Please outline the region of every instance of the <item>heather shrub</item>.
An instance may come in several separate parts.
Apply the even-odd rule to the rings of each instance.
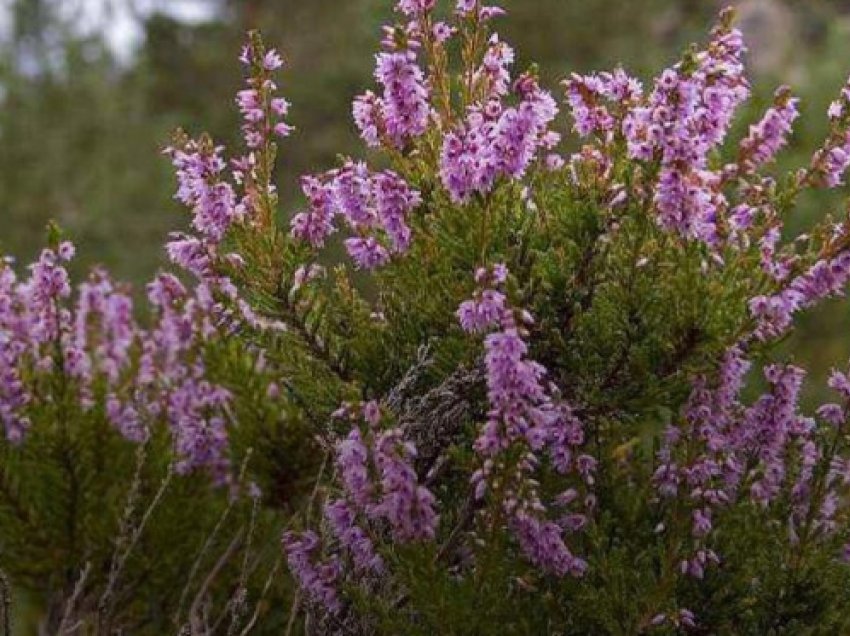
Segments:
[[[273,173],[279,142],[293,133],[276,75],[284,60],[252,33],[241,54],[247,81],[235,100],[243,121],[243,147],[231,155],[207,136],[178,132],[166,153],[177,171],[177,198],[190,212],[191,231],[172,235],[165,247],[178,275],[162,273],[146,288],[150,317],[137,324],[126,293],[98,270],[73,293],[64,267],[74,248],[56,235],[26,274],[7,263],[0,279],[0,413],[5,429],[0,560],[14,585],[44,596],[47,630],[154,633],[570,633],[812,633],[847,630],[849,567],[847,408],[850,380],[842,369],[828,379],[835,401],[805,413],[798,403],[806,373],[780,345],[803,312],[842,292],[850,277],[850,239],[845,211],[794,237],[786,226],[802,196],[841,188],[850,160],[850,87],[828,108],[829,133],[808,164],[783,173],[774,166],[798,116],[798,99],[784,86],[756,122],[735,121],[751,90],[744,68],[745,45],[727,10],[704,41],[645,86],[622,69],[568,77],[556,93],[543,86],[535,69],[514,70],[515,51],[492,30],[503,10],[468,0],[444,7],[432,0],[401,0],[376,57],[375,87],[354,99],[352,118],[368,150],[365,159],[341,156],[337,167],[301,178],[304,209],[280,224]]]

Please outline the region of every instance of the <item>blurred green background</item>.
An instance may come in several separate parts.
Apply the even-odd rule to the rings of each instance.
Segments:
[[[100,262],[138,289],[163,263],[162,245],[168,231],[184,227],[186,216],[172,200],[173,185],[169,163],[159,153],[178,124],[195,133],[206,130],[227,145],[235,142],[237,119],[232,97],[241,80],[236,55],[245,30],[257,27],[287,55],[282,91],[293,102],[292,119],[298,133],[283,145],[280,178],[284,213],[298,204],[297,176],[331,166],[337,155],[360,151],[349,115],[351,98],[369,83],[381,24],[392,18],[393,0],[0,0],[0,250],[25,262],[40,248],[48,219],[56,219],[80,245],[79,271]],[[503,0],[511,16],[499,26],[504,36],[519,49],[521,67],[535,60],[552,86],[569,72],[608,68],[620,63],[645,79],[674,58],[689,41],[703,38],[721,4],[712,0]],[[779,169],[805,164],[825,133],[825,110],[850,71],[850,0],[742,0],[736,3],[751,50],[750,67],[757,90],[740,127],[757,119],[777,83],[789,83],[803,99],[803,116]],[[813,367],[812,396],[829,367],[844,363],[850,350],[850,310],[845,302],[833,302],[803,319],[791,342],[798,360]],[[840,211],[842,193],[808,197],[788,223],[790,232],[800,232],[831,210]]]

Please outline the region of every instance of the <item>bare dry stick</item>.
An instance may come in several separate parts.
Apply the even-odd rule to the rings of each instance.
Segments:
[[[232,613],[232,609],[236,600],[239,596],[239,589],[238,586],[231,595],[212,627],[212,632],[217,633],[219,629],[225,621]],[[268,557],[263,555],[262,553],[258,553],[251,564],[247,568],[247,581],[259,569],[260,565],[268,562]],[[278,542],[275,542],[276,553],[280,554],[280,547]],[[245,603],[247,606],[247,596],[245,596]]]
[[[109,605],[113,597],[117,583],[129,557],[135,548],[146,526],[162,499],[172,479],[174,472],[174,464],[169,464],[167,472],[161,483],[159,488],[136,528],[132,532],[131,537],[124,551],[113,564],[108,578],[107,585],[98,603],[98,634],[109,632],[107,624],[107,630],[103,629],[109,618]]]
[[[308,504],[308,516],[309,516],[317,498],[319,489],[329,458],[329,454],[326,453],[324,457],[318,473],[316,479]]]
[[[240,528],[236,533],[228,546],[224,552],[219,558],[204,580],[195,597],[189,609],[189,622],[193,636],[197,634],[204,634],[205,632],[198,623],[199,619],[199,613],[203,600],[216,577],[233,555],[239,548],[242,542],[242,537],[244,529]]]
[[[223,511],[212,531],[205,540],[191,568],[185,585],[181,593],[176,612],[173,617],[173,623],[183,634],[181,618],[189,593],[203,561],[221,530],[235,505],[237,498],[233,497]],[[241,487],[243,483],[249,461],[253,451],[249,448],[242,463],[237,484]]]
[[[247,603],[247,585],[249,574],[249,563],[258,512],[260,498],[256,495],[253,499],[251,514],[240,573],[239,584],[237,590],[233,593],[231,608],[231,623],[226,636],[234,636],[238,628],[240,619],[244,613]]]
[[[256,624],[259,617],[262,603],[271,587],[271,585],[279,570],[282,563],[282,554],[279,552],[272,569],[267,577],[258,599],[257,600],[253,614],[248,622],[241,632],[239,636],[248,636],[250,632]]]
[[[329,458],[329,454],[325,454],[312,491],[310,499],[308,503],[307,512],[308,518],[311,514],[311,512],[317,498],[320,486]],[[300,604],[300,590],[298,590],[293,598],[293,602],[290,608],[290,615],[286,629],[285,636],[290,636],[292,630],[294,625],[295,618],[299,610]]]
[[[113,553],[110,562],[110,580],[119,566],[119,562],[122,551],[128,543],[132,534],[132,519],[138,502],[142,479],[141,474],[147,458],[147,442],[138,446],[136,450],[136,463],[133,478],[127,496],[114,547]]]
[[[476,408],[473,398],[476,390],[484,384],[484,376],[483,365],[479,362],[470,368],[461,367],[444,379],[442,383],[423,394],[403,401],[396,400],[390,405],[396,414],[400,425],[411,442],[415,444],[418,452],[417,469],[427,473],[447,447],[459,437],[465,422],[476,416]]]
[[[433,357],[431,357],[432,350],[431,344],[429,343],[419,347],[416,355],[416,359],[411,367],[407,369],[402,377],[396,385],[390,391],[385,400],[388,407],[394,412],[399,412],[404,408],[405,402],[409,400],[417,383],[422,376],[434,363]]]
[[[301,593],[299,588],[296,592],[290,611],[290,616],[287,625],[285,636],[290,636],[295,623],[295,619],[300,609]],[[305,614],[305,622],[308,618]],[[304,631],[309,633],[307,629]]]
[[[11,607],[12,601],[12,594],[10,581],[4,571],[0,568],[0,617],[3,630],[3,636],[12,636],[12,611]]]
[[[71,595],[67,600],[64,612],[56,633],[60,636],[73,633],[79,630],[80,624],[79,620],[73,627],[70,623],[74,612],[79,600],[82,596],[87,580],[91,570],[91,562],[87,562],[84,568],[80,574]]]

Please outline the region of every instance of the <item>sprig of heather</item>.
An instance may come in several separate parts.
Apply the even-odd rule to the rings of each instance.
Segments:
[[[747,500],[763,511],[788,516],[783,520],[791,546],[804,541],[832,541],[839,527],[838,518],[846,519],[849,512],[844,502],[850,483],[846,445],[842,441],[847,419],[846,405],[850,396],[850,384],[845,373],[834,370],[828,385],[842,397],[843,404],[826,403],[817,409],[817,416],[823,423],[799,413],[799,402],[805,371],[791,365],[771,364],[763,372],[770,389],[747,407],[740,397],[750,365],[740,345],[728,349],[713,384],[704,375],[696,378],[684,413],[683,426],[668,429],[665,446],[660,452],[654,482],[662,500],[688,501],[691,508],[691,533],[695,546],[690,554],[681,554],[680,572],[698,578],[703,578],[707,566],[721,559],[709,546],[714,527],[714,511],[727,509]]]
[[[179,131],[175,136],[174,143],[164,151],[171,157],[178,183],[176,198],[191,211],[194,234],[174,233],[165,247],[171,262],[192,274],[198,281],[200,291],[209,296],[207,307],[232,326],[240,323],[259,330],[281,330],[282,324],[257,314],[225,271],[245,269],[245,260],[238,252],[226,252],[234,228],[239,227],[261,231],[270,228],[277,199],[272,177],[276,152],[273,139],[290,136],[292,127],[284,121],[290,104],[277,94],[278,87],[272,75],[284,65],[277,50],[265,48],[258,34],[249,32],[247,43],[243,47],[240,58],[247,71],[246,87],[237,94],[236,102],[243,118],[242,130],[247,154],[227,162],[223,147],[217,145],[206,135],[195,141]]]
[[[581,576],[587,567],[585,561],[572,554],[563,540],[564,530],[578,531],[586,524],[586,517],[578,512],[564,517],[560,524],[547,519],[547,507],[541,500],[535,475],[541,463],[540,453],[547,451],[557,474],[576,473],[585,484],[593,484],[596,459],[577,452],[585,442],[581,423],[567,404],[557,402],[543,384],[546,371],[540,364],[528,358],[528,348],[522,323],[532,323],[532,317],[526,312],[520,312],[521,324],[517,323],[515,310],[510,307],[504,293],[498,289],[505,283],[509,272],[502,264],[490,269],[478,269],[475,280],[481,288],[474,298],[461,304],[457,312],[459,323],[469,333],[489,333],[484,340],[489,409],[488,418],[473,446],[484,462],[472,478],[477,499],[483,498],[488,491],[496,490],[497,504],[509,517],[509,524],[529,562],[557,576]],[[561,498],[567,505],[574,497]],[[592,506],[592,496],[585,501]]]
[[[766,341],[780,337],[791,327],[794,315],[800,311],[812,307],[824,299],[843,295],[850,277],[850,245],[848,241],[848,229],[843,225],[835,225],[822,250],[819,258],[805,270],[790,278],[784,275],[782,287],[775,294],[755,296],[749,300],[750,313],[757,322],[753,335],[758,340]]]
[[[243,46],[240,58],[248,73],[247,87],[237,93],[236,102],[243,119],[242,129],[244,142],[249,150],[256,151],[264,147],[273,136],[288,137],[294,128],[283,120],[289,112],[290,104],[285,98],[276,95],[278,87],[271,76],[283,66],[283,59],[275,49],[265,50],[254,34],[249,34],[248,42]]]
[[[488,35],[487,22],[504,12],[497,7],[463,3],[456,5],[455,24],[434,23],[431,16],[434,2],[399,2],[397,11],[413,19],[408,25],[386,28],[385,49],[377,58],[376,78],[384,90],[381,96],[369,91],[354,100],[353,115],[362,137],[370,147],[385,147],[392,153],[407,152],[409,144],[432,127],[449,130],[443,135],[439,169],[442,183],[455,202],[466,203],[474,193],[486,195],[500,179],[521,180],[541,150],[549,149],[559,142],[559,135],[548,128],[558,111],[555,101],[530,73],[513,80],[509,71],[515,56],[512,48],[495,34]],[[456,33],[464,34],[463,55],[466,68],[464,113],[452,113],[450,90],[446,87],[447,61],[443,44]],[[361,237],[347,243],[362,267],[385,264],[389,257],[377,242]],[[328,214],[299,215],[297,233],[319,245],[326,235]],[[429,101],[432,82],[437,88],[441,117],[434,117]],[[434,77],[427,77],[416,62],[424,49]],[[507,102],[513,96],[514,104]]]
[[[736,109],[749,96],[749,85],[744,75],[742,59],[744,48],[741,33],[732,27],[731,11],[724,13],[706,49],[688,56],[673,68],[665,70],[655,81],[654,89],[645,102],[632,109],[624,119],[622,126],[631,158],[644,161],[660,160],[661,165],[654,197],[659,223],[663,228],[677,232],[686,238],[700,240],[712,246],[719,243],[717,223],[726,206],[725,195],[720,191],[721,175],[708,168],[709,153],[724,141]]]
[[[382,118],[387,136],[396,147],[402,147],[407,140],[420,136],[426,131],[430,114],[429,91],[425,83],[424,74],[416,61],[416,53],[410,49],[401,51],[385,52],[378,54],[375,78],[384,88],[382,100]]]
[[[750,127],[748,135],[740,144],[738,164],[742,173],[750,173],[762,166],[771,162],[779,151],[786,145],[794,123],[799,115],[798,107],[799,99],[792,97],[789,87],[782,86],[776,91],[774,97],[774,104],[765,113],[760,121]]]
[[[378,402],[368,402],[362,405],[344,404],[333,416],[351,424],[351,432],[337,444],[335,462],[340,494],[337,498],[327,499],[323,507],[324,516],[329,525],[330,535],[324,543],[315,532],[308,530],[299,539],[292,532],[284,536],[284,544],[291,570],[298,580],[302,590],[329,613],[339,613],[342,604],[335,591],[347,575],[357,579],[370,575],[389,575],[386,562],[375,547],[384,527],[389,529],[389,541],[399,544],[432,541],[435,537],[439,521],[434,494],[420,484],[412,463],[416,456],[416,448],[404,438],[401,429],[381,429],[383,416]],[[324,561],[314,563],[308,556],[318,551],[322,544],[327,555]],[[348,570],[342,566],[348,558],[354,569]]]
[[[515,63],[515,51],[510,45],[500,39],[499,34],[495,33],[491,35],[480,65],[473,75],[473,83],[485,97],[481,100],[485,103],[505,97],[510,91],[511,80],[510,67]]]
[[[401,543],[432,540],[435,535],[439,519],[435,511],[436,498],[419,481],[412,463],[416,456],[415,446],[406,440],[401,430],[396,428],[380,430],[382,416],[378,403],[368,402],[359,409],[351,405],[345,406],[335,414],[352,422],[352,429],[347,438],[338,444],[336,464],[347,497],[356,511],[372,522],[383,520],[388,523],[395,541]]]
[[[332,615],[341,612],[342,606],[337,587],[337,582],[341,573],[341,564],[336,560],[323,561],[317,560],[314,556],[320,547],[320,539],[314,531],[307,531],[300,535],[294,532],[286,532],[283,536],[282,542],[289,568],[299,583],[299,587],[303,590],[309,601],[317,604]]]
[[[201,468],[208,469],[219,479],[226,480],[227,460],[226,412],[230,403],[230,393],[208,379],[201,352],[205,342],[220,335],[222,324],[208,290],[201,284],[192,296],[174,276],[161,274],[148,287],[148,300],[156,315],[153,327],[144,330],[134,321],[132,300],[101,270],[96,270],[73,291],[65,265],[75,254],[71,242],[62,242],[56,248],[44,249],[37,262],[30,267],[31,277],[18,281],[10,264],[4,265],[0,281],[0,352],[5,362],[0,390],[0,409],[7,438],[20,443],[34,418],[30,409],[39,407],[32,397],[37,390],[42,404],[46,387],[51,391],[70,391],[83,411],[90,411],[97,404],[103,404],[105,416],[121,435],[133,442],[143,442],[157,422],[168,422],[180,471],[185,472]],[[69,395],[57,393],[49,400],[64,404]],[[60,381],[45,381],[47,377],[64,378]]]
[[[212,290],[201,283],[190,293],[174,275],[161,274],[148,285],[148,299],[156,314],[156,321],[143,341],[135,387],[141,410],[152,418],[162,417],[169,423],[178,460],[177,470],[184,473],[200,468],[207,469],[219,482],[228,479],[227,415],[231,404],[230,391],[208,379],[203,350],[206,343],[228,334],[228,327],[221,322],[222,307],[212,299]]]
[[[277,74],[284,64],[282,56],[274,49],[267,49],[258,32],[250,32],[239,56],[246,74],[245,87],[237,93],[236,100],[243,122],[241,128],[245,154],[231,160],[233,181],[242,188],[240,205],[245,211],[253,228],[271,232],[274,222],[274,209],[277,203],[277,193],[273,175],[277,153],[276,140],[289,137],[294,129],[286,120],[290,107],[289,102],[278,93]]]
[[[244,216],[244,208],[238,206],[236,194],[232,186],[224,180],[226,163],[222,156],[223,147],[215,147],[210,140],[204,139],[199,142],[188,140],[182,148],[169,148],[168,152],[172,159],[178,183],[178,188],[175,198],[189,208],[192,213],[192,226],[199,234],[201,240],[213,247],[219,244],[230,227]],[[192,270],[192,261],[176,261],[177,264],[196,274],[205,273]],[[175,254],[167,247],[173,259]]]
[[[575,73],[567,80],[563,82],[574,125],[575,132],[583,138],[593,134],[600,134],[607,139],[622,127],[622,120],[627,109],[639,103],[643,96],[643,88],[638,80],[629,76],[621,68],[611,72],[605,72],[583,76]]]
[[[354,235],[345,241],[346,250],[358,268],[373,270],[387,264],[394,255],[404,254],[409,248],[413,236],[407,218],[421,203],[420,193],[413,189],[395,172],[388,170],[372,174],[365,164],[349,161],[342,168],[330,171],[320,176],[311,176],[302,178],[302,187],[309,203],[309,210],[295,215],[291,222],[291,235],[320,249],[329,236],[336,231],[334,221],[341,218]]]
[[[28,267],[29,277],[19,280],[11,260],[5,259],[0,265],[0,358],[3,363],[0,373],[0,418],[3,422],[6,439],[19,444],[32,424],[29,408],[33,403],[34,376],[63,372],[77,361],[81,374],[86,364],[82,354],[69,356],[68,364],[63,358],[57,359],[56,351],[63,352],[62,342],[71,332],[73,322],[71,314],[65,306],[72,293],[69,277],[65,265],[74,255],[73,244],[64,242],[55,249],[49,248],[42,251],[37,261]]]
[[[355,122],[368,145],[377,146],[384,142],[396,149],[402,149],[411,141],[423,135],[428,128],[432,113],[430,101],[431,91],[424,72],[418,60],[422,37],[433,37],[429,34],[423,34],[418,23],[414,20],[409,25],[386,29],[387,36],[382,43],[385,50],[377,54],[374,76],[383,89],[380,97],[369,91],[355,98],[352,110]],[[406,15],[420,18],[432,8],[434,3],[410,2],[399,2],[398,9]]]
[[[814,154],[809,170],[804,173],[803,180],[808,184],[830,188],[834,188],[843,185],[843,178],[850,164],[850,79],[848,79],[838,98],[832,102],[828,110],[828,115],[831,126],[831,131],[824,143]]]
[[[513,85],[513,91],[520,101],[517,106],[507,107],[498,99],[491,99],[485,104],[475,104],[461,125],[445,135],[442,147],[439,170],[442,183],[455,203],[466,203],[475,194],[486,195],[492,190],[498,179],[521,180],[541,150],[551,148],[560,138],[548,129],[558,112],[556,102],[549,93],[541,88],[534,76],[527,74],[520,77]]]

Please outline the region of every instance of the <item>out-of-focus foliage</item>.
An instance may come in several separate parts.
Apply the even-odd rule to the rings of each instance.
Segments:
[[[287,93],[298,106],[292,117],[305,142],[297,157],[285,157],[281,170],[286,176],[284,198],[294,192],[295,177],[309,166],[330,162],[336,153],[354,149],[348,114],[351,95],[369,77],[369,38],[377,28],[377,11],[370,11],[370,1],[340,4],[333,1],[268,3],[243,1],[222,9],[220,20],[191,27],[162,14],[153,14],[144,21],[144,40],[133,59],[120,63],[100,39],[75,37],[72,25],[59,22],[59,3],[51,0],[18,0],[18,32],[10,35],[0,52],[0,82],[3,106],[0,113],[0,241],[3,250],[23,259],[36,253],[47,219],[56,219],[73,235],[88,256],[79,265],[81,270],[95,261],[108,264],[117,275],[138,284],[150,277],[160,263],[162,238],[182,222],[170,200],[173,187],[167,163],[158,157],[158,150],[167,143],[172,129],[186,121],[228,143],[236,126],[236,108],[227,108],[239,78],[231,62],[249,26],[262,21],[274,40],[285,41],[292,84]],[[321,19],[332,11],[338,19]]]
[[[57,218],[81,246],[80,270],[94,262],[106,263],[118,277],[141,284],[160,265],[162,237],[181,223],[170,200],[172,188],[166,163],[157,159],[157,150],[168,141],[170,130],[184,121],[230,143],[237,113],[224,107],[239,81],[230,61],[247,29],[261,24],[269,40],[285,49],[289,66],[287,94],[293,102],[292,121],[298,129],[299,153],[281,157],[282,199],[291,209],[297,192],[296,179],[311,166],[329,165],[335,156],[355,149],[349,114],[351,97],[369,78],[375,33],[391,9],[379,0],[279,0],[208,0],[217,11],[215,20],[192,26],[162,14],[140,14],[144,38],[134,55],[121,62],[96,34],[83,37],[60,0],[15,0],[7,16],[13,20],[0,49],[0,249],[24,259],[36,253],[48,218]],[[564,0],[512,0],[505,5],[512,15],[504,34],[522,53],[521,64],[537,61],[550,80],[570,72],[610,67],[621,62],[640,75],[670,59],[706,25],[719,3],[702,0],[592,0],[583,3]],[[839,3],[792,3],[801,31],[810,35],[810,48],[793,67],[816,71],[818,80],[809,82],[818,110],[841,83],[841,38],[836,36],[823,43],[826,26]],[[809,149],[820,139],[807,131],[804,145]]]

